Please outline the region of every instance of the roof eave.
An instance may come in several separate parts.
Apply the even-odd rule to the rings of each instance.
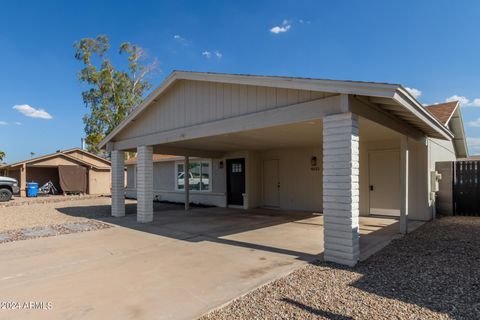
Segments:
[[[439,135],[433,138],[439,138],[448,140],[452,140],[454,134],[444,125],[421,105],[403,86],[399,86],[395,95],[394,99],[412,113],[418,118],[431,127]]]

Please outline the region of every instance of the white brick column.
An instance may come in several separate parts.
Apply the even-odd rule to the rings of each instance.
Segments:
[[[137,149],[137,222],[145,223],[153,221],[153,154],[152,147],[148,146],[139,146]]]
[[[354,267],[359,258],[359,139],[358,116],[351,113],[343,113],[324,117],[323,122],[323,204],[324,226],[324,260]]]
[[[120,217],[125,216],[125,192],[124,188],[125,186],[124,155],[124,151],[114,150],[111,153],[111,197],[112,201],[111,208],[111,215],[115,217]]]

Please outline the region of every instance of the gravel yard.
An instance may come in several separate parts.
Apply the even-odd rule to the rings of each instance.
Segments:
[[[75,222],[84,222],[91,218],[99,218],[109,216],[110,212],[110,198],[106,197],[99,197],[81,200],[70,201],[14,206],[0,208],[0,232],[21,229]],[[134,203],[132,201],[127,200],[127,203]]]
[[[44,237],[53,236],[64,234],[97,230],[111,227],[111,225],[95,220],[105,218],[111,217],[111,211],[110,207],[111,201],[110,197],[90,196],[85,196],[77,198],[56,196],[49,198],[23,198],[16,201],[23,201],[24,204],[19,204],[2,207],[0,207],[0,243]],[[154,202],[154,210],[165,210],[180,209],[184,207],[177,204],[173,204]],[[134,214],[136,211],[136,201],[126,199],[126,214]]]
[[[358,264],[355,268],[346,268],[332,264],[320,262],[308,265],[287,276],[262,287],[236,300],[222,308],[203,316],[201,320],[214,319],[480,319],[480,218],[472,217],[446,217],[427,224],[405,237],[394,241],[387,247],[366,261]]]

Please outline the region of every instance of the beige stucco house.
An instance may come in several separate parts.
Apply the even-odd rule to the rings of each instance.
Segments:
[[[324,259],[353,266],[359,258],[359,216],[378,215],[399,216],[402,233],[407,232],[407,219],[430,220],[434,213],[433,172],[436,161],[445,161],[468,156],[460,110],[457,102],[442,106],[424,107],[401,85],[381,83],[244,75],[187,72],[175,71],[99,145],[111,152],[112,168],[112,216],[125,215],[125,195],[138,198],[137,218],[141,223],[153,220],[152,199],[185,202],[187,210],[190,202],[248,209],[258,207],[274,208],[280,210],[305,210],[324,213]],[[128,180],[126,194],[124,188],[124,151],[138,152],[137,160],[127,162]],[[187,176],[191,188],[184,188]],[[439,112],[448,116],[440,118]]]
[[[59,174],[59,166],[78,167],[86,168],[83,171],[85,175],[86,189],[86,194],[110,194],[111,184],[110,161],[95,155],[79,148],[73,148],[66,150],[60,150],[54,153],[6,165],[0,168],[1,174],[7,176],[17,179],[19,182],[21,196],[25,196],[25,187],[27,182],[35,181],[41,186],[50,180],[61,193],[61,186]]]

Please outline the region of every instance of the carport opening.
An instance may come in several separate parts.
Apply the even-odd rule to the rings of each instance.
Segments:
[[[27,170],[26,182],[37,182],[40,187],[49,181],[51,181],[57,190],[60,195],[64,192],[61,188],[59,174],[58,170],[58,166],[47,167],[43,167],[27,166]]]

